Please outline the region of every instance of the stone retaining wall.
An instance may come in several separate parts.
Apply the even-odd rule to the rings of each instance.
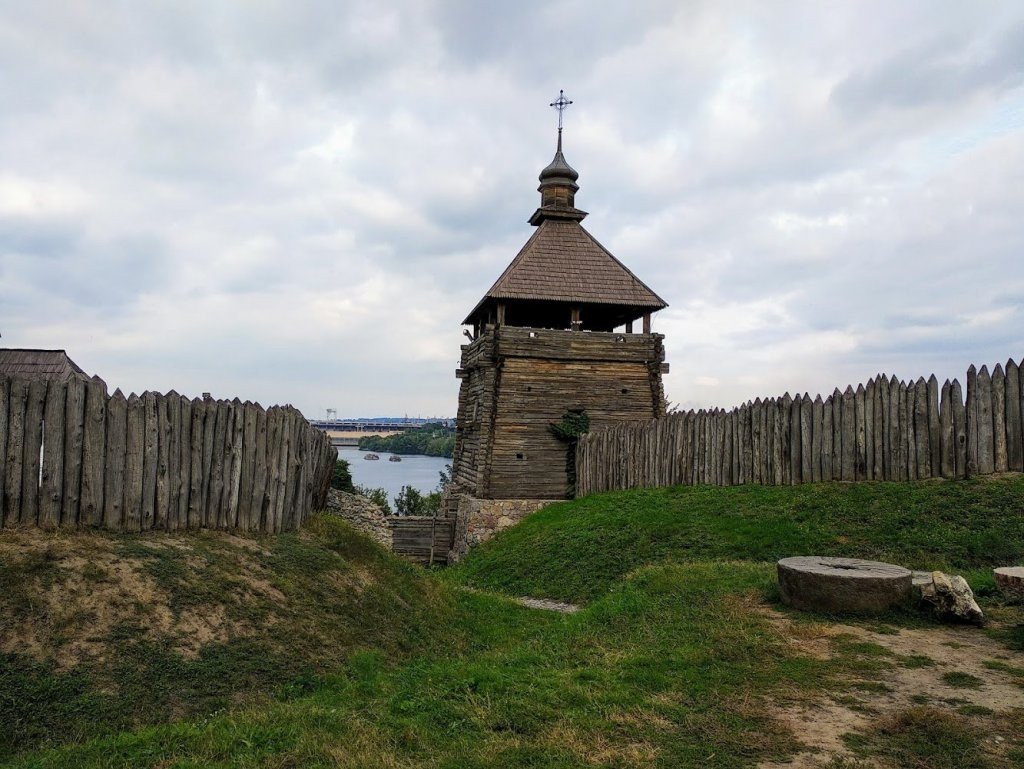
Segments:
[[[458,498],[457,519],[453,548],[449,558],[450,563],[457,562],[473,547],[492,538],[495,534],[516,524],[528,515],[557,500],[545,499],[482,499],[464,495]]]

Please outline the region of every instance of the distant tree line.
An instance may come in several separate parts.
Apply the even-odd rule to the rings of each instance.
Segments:
[[[409,455],[414,454],[449,458],[453,456],[455,437],[454,430],[438,423],[427,423],[421,427],[389,436],[369,436],[360,438],[358,445],[360,450]]]

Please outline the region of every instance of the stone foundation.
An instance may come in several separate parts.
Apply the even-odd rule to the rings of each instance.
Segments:
[[[462,494],[458,499],[456,516],[457,520],[452,551],[449,556],[449,563],[454,563],[461,559],[471,548],[491,538],[497,533],[514,525],[524,518],[545,506],[561,500],[543,499],[481,499]]]
[[[385,515],[379,506],[365,497],[340,491],[332,488],[328,490],[327,511],[341,517],[388,549],[392,549],[392,534]]]

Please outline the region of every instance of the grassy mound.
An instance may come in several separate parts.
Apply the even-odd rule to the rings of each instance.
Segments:
[[[1024,552],[1024,476],[1016,475],[995,479],[952,482],[821,484],[786,487],[679,487],[600,494],[547,507],[475,550],[450,576],[461,583],[508,593],[575,601],[591,601],[636,567],[668,558],[676,561],[726,559],[770,562],[791,555],[830,555],[884,560],[919,569],[978,569],[1018,562]]]
[[[424,573],[386,553],[338,519],[324,516],[313,519],[299,534],[248,538],[213,532],[125,536],[94,533],[7,531],[0,533],[0,753],[0,759],[20,749],[58,741],[77,741],[123,729],[205,714],[268,696],[287,696],[310,687],[316,675],[339,666],[352,652],[369,647],[391,659],[423,651],[435,642],[431,629],[454,612],[450,598]]]

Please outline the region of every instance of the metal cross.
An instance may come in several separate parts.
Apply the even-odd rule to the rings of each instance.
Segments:
[[[560,90],[559,97],[553,102],[548,105],[558,110],[558,129],[561,133],[563,121],[563,113],[566,108],[574,102],[568,99],[564,95],[564,90]]]

